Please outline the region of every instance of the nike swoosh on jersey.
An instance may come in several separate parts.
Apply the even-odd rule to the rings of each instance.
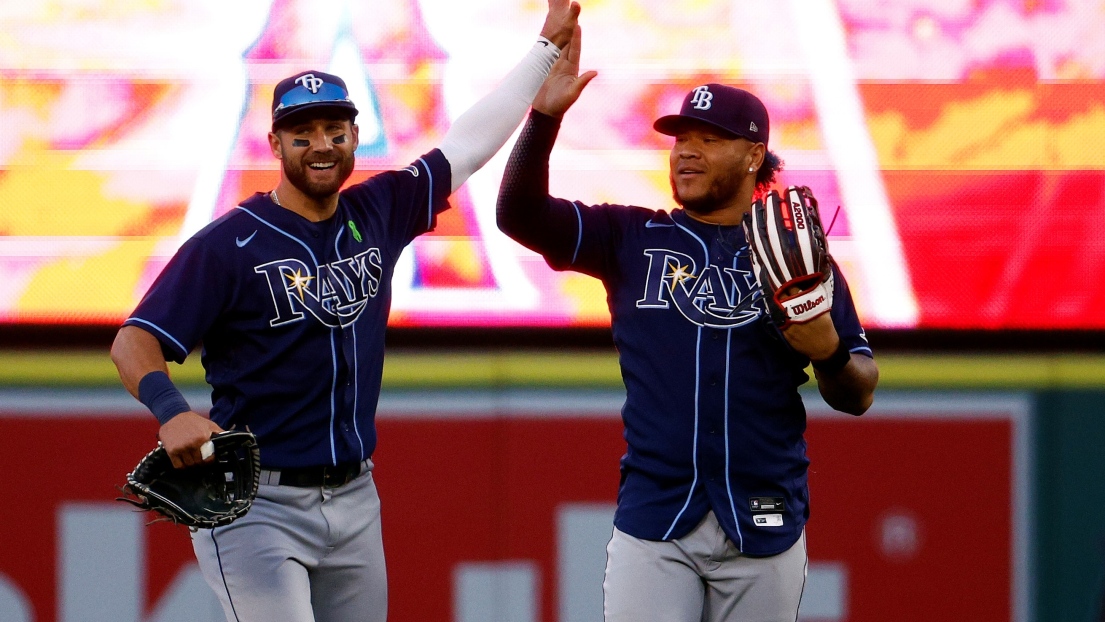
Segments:
[[[240,248],[244,247],[253,239],[257,232],[256,229],[251,235],[244,239],[244,240],[236,237],[235,241],[236,245]]]
[[[673,224],[669,224],[659,223],[651,221],[646,221],[645,226],[647,228],[671,227],[676,226]]]

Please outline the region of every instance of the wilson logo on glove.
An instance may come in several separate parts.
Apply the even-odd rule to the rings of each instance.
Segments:
[[[821,225],[816,200],[807,186],[791,186],[784,191],[785,199],[776,191],[772,190],[761,200],[756,201],[744,221],[745,232],[752,251],[751,256],[755,275],[768,303],[770,315],[776,325],[783,328],[793,323],[807,322],[829,311],[832,305],[833,285],[832,261],[828,251],[826,236]]]
[[[810,312],[815,310],[819,307],[826,301],[825,296],[819,296],[816,300],[800,303],[795,305],[791,305],[790,312],[792,316]]]

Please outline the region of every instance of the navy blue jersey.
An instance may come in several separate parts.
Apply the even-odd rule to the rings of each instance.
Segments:
[[[797,388],[807,380],[808,359],[791,348],[769,318],[750,263],[749,250],[741,227],[710,225],[694,220],[681,209],[671,213],[618,205],[587,206],[551,198],[550,210],[575,212],[569,220],[578,223],[578,234],[550,242],[543,252],[552,268],[576,270],[600,278],[605,285],[627,398],[622,412],[628,449],[621,463],[621,478],[615,524],[619,530],[642,539],[667,540],[685,536],[712,509],[730,540],[746,555],[773,555],[787,550],[800,536],[808,515],[806,413]],[[845,279],[836,271],[832,319],[843,342],[851,351],[871,355]]]
[[[390,307],[392,273],[401,251],[418,235],[434,228],[436,214],[447,208],[451,182],[449,162],[435,149],[404,169],[381,173],[341,192],[335,216],[317,224],[273,203],[268,194],[256,194],[196,234],[179,249],[125,323],[145,329],[158,337],[167,360],[181,362],[199,343],[203,346],[202,361],[212,392],[211,419],[224,428],[247,428],[258,437],[263,465],[270,468],[323,465],[362,460],[372,456],[376,444],[375,415],[381,384],[385,330]]]

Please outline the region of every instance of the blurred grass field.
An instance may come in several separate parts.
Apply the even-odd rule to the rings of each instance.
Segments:
[[[615,352],[597,351],[409,351],[392,349],[385,357],[384,389],[490,387],[621,387],[621,379]],[[1013,355],[983,354],[887,354],[878,356],[881,388],[912,389],[994,389],[1105,388],[1105,354],[1035,354]],[[0,350],[0,387],[86,387],[118,384],[118,377],[106,351],[64,351]],[[181,385],[202,385],[203,371],[196,353],[182,365],[170,364],[170,375]]]

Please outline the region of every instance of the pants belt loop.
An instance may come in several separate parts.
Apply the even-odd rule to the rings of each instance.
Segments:
[[[263,485],[278,485],[280,482],[280,470],[266,470],[262,469],[260,472],[259,483]]]

